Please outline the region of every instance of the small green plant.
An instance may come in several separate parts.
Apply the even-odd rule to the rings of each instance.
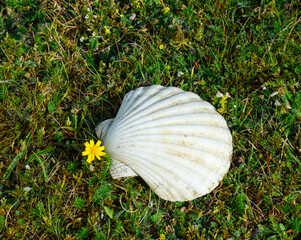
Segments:
[[[94,202],[100,204],[109,197],[112,191],[112,186],[109,184],[107,183],[103,185],[99,188],[98,188],[93,197]]]
[[[76,197],[74,201],[74,207],[80,210],[85,208],[87,206],[85,201],[86,200],[80,197]]]
[[[88,228],[84,227],[82,228],[81,228],[77,235],[77,239],[84,240],[82,239],[87,239],[89,236],[88,232],[89,230]]]

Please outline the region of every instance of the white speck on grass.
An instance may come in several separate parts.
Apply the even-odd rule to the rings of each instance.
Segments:
[[[177,73],[177,77],[182,77],[180,76],[184,75],[184,73],[180,71],[180,72]]]
[[[130,20],[134,20],[136,16],[135,12],[134,14],[133,12],[129,18]]]
[[[25,192],[29,192],[31,189],[31,187],[24,187],[24,190]]]
[[[80,40],[80,42],[83,42],[84,41],[84,37],[81,37]]]
[[[24,167],[27,169],[30,169],[30,166],[28,164]]]
[[[281,105],[279,101],[277,99],[274,104],[276,107]]]
[[[219,98],[223,97],[223,94],[222,93],[218,91],[216,95],[217,98]]]
[[[85,19],[89,19],[89,15],[87,14],[85,17]]]
[[[284,106],[288,109],[291,109],[291,106],[288,104],[287,104]]]
[[[225,95],[230,98],[231,96],[227,91]]]
[[[275,96],[280,92],[276,91],[274,92],[271,94],[270,93],[270,97],[274,97]]]

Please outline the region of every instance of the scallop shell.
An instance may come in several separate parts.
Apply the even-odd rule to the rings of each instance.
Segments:
[[[153,190],[160,198],[171,201],[185,201],[197,198],[212,191],[219,183],[227,172],[230,166],[232,151],[232,137],[225,120],[215,109],[211,104],[203,100],[196,94],[184,91],[178,88],[155,85],[148,87],[141,87],[126,94],[118,113],[114,119],[109,119],[99,124],[96,128],[97,135],[103,141],[106,151],[112,158],[111,174],[113,178],[135,176],[139,175]]]

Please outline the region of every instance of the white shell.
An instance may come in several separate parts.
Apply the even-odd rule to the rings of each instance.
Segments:
[[[232,136],[223,117],[219,114],[211,104],[201,99],[198,95],[173,87],[166,87],[155,85],[148,87],[141,87],[126,94],[116,118],[107,120],[99,124],[96,128],[97,136],[102,139],[105,150],[112,158],[111,174],[113,178],[133,176],[139,175],[153,190],[158,195],[165,200],[176,201],[184,201],[194,199],[210,192],[217,186],[229,169],[232,152]]]

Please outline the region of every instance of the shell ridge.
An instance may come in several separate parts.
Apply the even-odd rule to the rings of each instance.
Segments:
[[[146,87],[143,95],[139,95],[135,100],[134,98],[134,105],[130,103],[125,103],[128,104],[126,112],[122,112],[125,118],[126,117],[129,115],[133,114],[133,112],[138,111],[143,105],[147,101],[151,101],[148,99],[152,99],[159,93],[165,90],[164,87],[161,86],[159,85],[155,85],[156,87],[151,87],[148,88]],[[159,88],[156,86],[160,86]]]
[[[152,186],[153,190],[162,198],[166,199],[167,198],[163,197],[161,192],[162,190],[162,186],[163,186],[167,183],[165,178],[158,173],[160,172],[155,172],[151,170],[151,169],[141,162],[141,159],[135,161],[136,155],[130,154],[127,155],[129,156],[124,155],[123,157],[126,159],[132,159],[128,161],[131,162],[135,164],[135,166],[134,167],[129,164],[124,164],[129,167],[140,176],[141,176],[144,181],[149,185]],[[164,187],[165,190],[169,192],[169,196],[171,193],[174,197],[175,196],[179,195],[176,190],[170,189]],[[132,168],[137,168],[140,170],[136,171]],[[159,195],[158,191],[160,191]]]
[[[196,150],[197,148],[200,152],[205,153],[211,154],[216,156],[220,158],[226,158],[228,152],[231,152],[231,145],[229,144],[225,144],[217,147],[220,149],[216,152],[214,151],[214,147],[211,146],[213,145],[207,144],[203,146],[199,147],[197,146],[202,143],[202,141],[198,142],[191,141],[186,145],[192,150]],[[153,143],[160,144],[160,146],[166,146],[173,145],[175,148],[175,146],[179,147],[184,145],[182,144],[184,143],[171,141],[166,141],[146,140],[140,139],[136,141],[138,141],[141,143],[145,144],[148,143]],[[127,144],[119,144],[120,148],[128,148],[132,147],[130,143],[135,144],[137,143],[133,141],[134,142],[130,142]]]
[[[215,156],[219,158],[226,159],[228,159],[229,154],[230,154],[232,149],[230,145],[226,145],[226,144],[222,146],[218,146],[219,149],[216,153],[214,150],[214,146],[207,144],[198,148],[198,145],[201,143],[197,144],[195,142],[191,142],[190,145],[186,144],[193,150],[198,149],[199,151],[214,155]],[[138,141],[141,143],[145,144],[150,143],[158,144],[163,147],[166,144],[170,144],[174,146],[175,147],[179,147],[183,145],[182,143],[178,142],[178,143],[170,141],[168,142],[159,142],[155,140],[149,140],[145,141],[140,139]],[[134,146],[135,142],[134,143],[131,147],[130,143],[126,145],[120,145],[120,148],[127,148],[131,149]]]
[[[218,154],[224,152],[229,152],[226,150],[232,148],[232,139],[229,135],[230,142],[228,143],[214,139],[209,139],[205,137],[201,136],[191,136],[187,135],[187,137],[177,134],[168,134],[163,135],[157,134],[152,134],[150,135],[137,135],[133,138],[129,138],[126,136],[122,137],[118,136],[114,137],[115,136],[106,137],[105,142],[107,146],[107,152],[110,146],[117,146],[126,148],[137,142],[142,142],[146,144],[149,142],[160,143],[160,144],[167,143],[180,146],[185,145],[192,149],[196,148],[205,149],[209,152],[215,152]],[[213,147],[218,147],[218,150]]]
[[[126,121],[131,122],[128,120],[134,121],[138,120],[146,116],[147,118],[152,119],[157,119],[163,116],[165,117],[170,116],[186,115],[196,113],[201,114],[206,111],[209,112],[216,114],[215,108],[211,105],[212,106],[201,106],[204,104],[200,101],[195,101],[191,102],[184,102],[178,105],[175,105],[168,108],[163,108],[157,109],[152,112],[146,112],[151,110],[147,109],[142,109],[141,112],[140,112],[133,116],[131,115],[128,117],[132,117],[131,119],[127,118],[127,117],[123,119],[125,123]],[[120,124],[120,127],[123,127],[125,125]]]
[[[162,109],[166,109],[167,107],[171,107],[185,104],[186,103],[196,102],[207,105],[206,106],[206,107],[213,108],[213,110],[215,110],[213,106],[209,103],[200,100],[200,97],[195,94],[191,95],[186,92],[179,92],[174,95],[170,96],[167,96],[162,94],[165,98],[161,99],[159,98],[158,100],[157,95],[161,93],[161,92],[158,92],[158,93],[152,96],[152,98],[148,99],[147,98],[145,102],[141,102],[139,107],[134,109],[129,113],[128,114],[125,119],[128,120],[132,117],[135,116],[143,114],[145,115],[148,114],[158,111]],[[182,96],[181,100],[175,101],[175,100],[180,98]],[[160,108],[156,110],[156,108],[159,104]]]
[[[120,116],[125,116],[131,112],[142,104],[146,97],[151,97],[156,94],[157,94],[160,90],[161,92],[163,87],[159,85],[156,85],[148,88],[146,87],[140,87],[144,89],[144,91],[140,92],[135,97],[131,102],[127,102],[126,104],[129,105],[124,107],[126,109],[122,109]]]
[[[188,151],[190,150],[186,147],[182,146],[177,146],[178,151],[177,149],[175,152],[169,154],[169,157],[171,157],[170,163],[176,162],[180,158],[181,160],[179,165],[183,165],[183,167],[191,160],[194,167],[200,165],[200,166],[204,164],[206,167],[202,168],[204,169],[207,168],[208,170],[213,172],[214,171],[217,173],[224,172],[223,168],[224,169],[227,168],[228,164],[227,163],[229,162],[223,162],[223,158],[227,157],[224,154],[221,158],[221,156],[217,156],[211,153],[196,149],[193,149],[193,151]],[[156,143],[149,142],[149,149],[152,149],[150,150],[141,148],[142,143],[140,144],[136,144],[136,146],[132,146],[130,152],[139,152],[150,153],[150,151],[153,153],[158,146],[158,144]],[[172,149],[173,145],[174,144],[168,144],[164,143],[166,144],[159,144],[162,145],[167,146]],[[166,157],[168,154],[168,152],[160,151],[160,153],[163,153]],[[185,158],[190,155],[191,155],[190,158]],[[216,165],[220,165],[218,167],[214,166]]]
[[[161,152],[160,154],[164,153],[165,158],[166,157],[172,157],[173,159],[169,161],[167,162],[169,162],[168,166],[164,166],[167,167],[165,169],[167,170],[174,169],[170,167],[174,164],[178,164],[176,165],[181,167],[186,170],[181,172],[184,173],[184,171],[187,176],[191,176],[193,175],[197,176],[200,172],[206,172],[205,180],[210,179],[219,178],[217,177],[224,174],[226,166],[221,166],[218,168],[214,168],[214,166],[213,165],[210,169],[208,166],[209,166],[208,162],[206,163],[202,162],[192,161],[192,166],[188,167],[187,168],[187,164],[189,164],[189,160],[187,160],[183,157],[181,156],[169,155],[169,154],[165,152]],[[136,151],[136,152],[147,153],[151,153],[143,150],[139,151],[137,147],[132,149]],[[181,163],[180,165],[178,162],[179,160]],[[206,166],[202,166],[204,165],[202,163],[206,164]],[[163,166],[159,165],[158,164],[162,169]],[[195,159],[198,160],[200,159]],[[219,160],[218,163],[220,162]]]
[[[178,195],[184,191],[190,192],[191,190],[196,191],[192,188],[198,188],[200,184],[202,184],[210,182],[210,186],[217,186],[218,182],[218,178],[212,177],[212,174],[204,176],[201,181],[198,177],[200,169],[195,167],[191,167],[188,169],[184,167],[180,169],[186,169],[185,173],[177,168],[171,168],[171,163],[164,164],[163,158],[162,161],[152,162],[152,168],[147,168],[145,162],[144,164],[140,161],[134,162],[134,164],[130,166],[136,172],[147,182],[151,181],[144,175],[144,171],[137,171],[134,169],[142,169],[142,168],[149,172],[152,180],[156,174],[159,174],[155,171],[148,171],[157,167],[162,171],[163,171],[165,176],[162,180],[163,184],[159,187],[164,187],[165,191],[169,190],[168,189],[168,184],[172,185],[173,181],[181,182],[182,189],[178,191]],[[193,178],[199,180],[192,185],[190,179],[192,176],[196,176]],[[134,159],[135,154],[130,154]],[[171,182],[170,178],[174,179]],[[149,153],[153,153],[151,150]],[[185,184],[189,182],[189,185]],[[181,176],[180,178],[176,176]],[[186,193],[183,195],[186,196]],[[205,191],[206,189],[202,190]],[[156,193],[159,195],[161,194]],[[152,185],[154,184],[149,184]]]
[[[154,125],[165,123],[161,126],[175,125],[175,122],[179,122],[177,125],[196,123],[197,124],[206,124],[210,123],[211,125],[215,126],[219,125],[220,127],[222,126],[227,129],[228,129],[228,127],[225,121],[222,116],[215,112],[207,112],[205,113],[193,113],[189,114],[190,118],[187,119],[187,114],[183,114],[171,116],[169,116],[162,118],[161,119],[159,115],[157,118],[151,118],[148,116],[138,118],[137,121],[130,121],[120,120],[115,122],[115,131],[116,131],[123,128],[123,129],[127,129],[140,124],[146,125],[145,127],[149,127],[146,124],[150,123]],[[212,118],[216,118],[213,121]]]
[[[144,91],[145,93],[145,88],[143,87],[141,87],[131,91],[125,95],[124,100],[123,100],[116,117],[120,117],[123,116],[124,112],[129,111],[127,110],[131,108],[133,102],[135,102],[137,98],[141,97],[141,93],[142,95]]]
[[[187,163],[188,165],[190,159],[186,159],[182,156],[178,156],[175,154],[170,154],[167,152],[163,152],[157,153],[153,150],[156,148],[142,148],[138,146],[133,146],[130,151],[126,153],[122,153],[124,157],[128,155],[133,156],[137,156],[136,152],[143,153],[148,153],[147,156],[152,156],[152,158],[143,158],[146,162],[150,163],[155,164],[156,161],[152,159],[157,159],[162,158],[162,161],[159,162],[158,166],[163,167],[165,162],[169,162],[169,164],[165,166],[168,171],[171,167],[170,168],[171,164],[176,163],[181,166],[183,166],[183,169],[188,169],[188,172],[192,173],[196,171],[196,175],[198,174],[198,170],[202,169],[206,169],[210,163],[208,161],[204,162],[197,161],[198,159],[195,161],[192,161],[192,167],[187,167]],[[228,164],[222,164],[218,171],[215,171],[215,173],[222,174],[228,169],[225,168],[228,168],[230,163]],[[128,165],[135,170],[135,161],[134,161],[130,159],[128,162],[122,161],[124,164]],[[218,160],[218,163],[220,163],[220,158],[217,157],[213,155],[213,160]],[[210,170],[218,170],[213,168],[209,169]],[[202,159],[206,161],[206,157]],[[163,159],[170,159],[169,161],[165,160]],[[203,164],[204,163],[207,166],[202,166]],[[140,159],[139,163],[142,160]],[[164,157],[160,156],[164,155]],[[125,159],[129,159],[128,157]],[[170,157],[172,158],[167,158]]]
[[[126,110],[126,107],[128,104],[129,103],[133,101],[135,100],[133,99],[136,99],[131,96],[134,95],[135,91],[133,90],[131,91],[125,95],[125,96],[117,113],[116,117],[122,115],[122,112]],[[136,93],[140,92],[140,88],[139,90],[138,88]]]
[[[172,182],[166,176],[164,177],[159,174],[159,172],[153,171],[148,167],[140,161],[136,161],[136,162],[132,160],[133,164],[129,164],[127,165],[140,176],[142,177],[145,182],[152,186],[157,185],[157,186],[156,190],[153,186],[154,191],[161,197],[165,199],[162,195],[162,187],[166,193],[168,191],[170,190],[169,186],[172,185],[173,180]],[[175,191],[176,195],[184,195],[181,197],[185,197],[189,191],[189,190],[186,189],[190,189],[190,185],[188,185],[179,178],[176,177],[176,175],[169,171],[167,171],[171,169],[166,168],[168,169],[165,169],[165,174],[168,174],[170,178],[171,177],[178,182],[180,182],[186,187],[183,187],[183,185],[181,190]],[[127,155],[131,156],[125,158],[129,159],[133,159],[137,156],[131,153]],[[160,179],[161,177],[161,181],[157,181],[160,183],[154,184],[154,179]],[[162,165],[154,164],[152,165],[156,165],[162,169]],[[186,177],[186,178],[192,176],[187,174],[188,175],[182,175]],[[156,191],[160,188],[160,193]],[[180,193],[184,191],[185,193],[183,194]],[[142,158],[146,161],[148,159]],[[195,175],[199,174],[198,173],[197,171]],[[196,170],[194,169],[192,168],[192,170]],[[200,183],[201,185],[201,180]]]
[[[216,140],[219,138],[223,143],[226,139],[227,140],[232,137],[227,129],[219,127],[207,125],[202,125],[200,128],[200,126],[196,124],[186,125],[182,124],[184,125],[158,126],[150,127],[147,129],[141,128],[140,125],[135,126],[129,129],[129,130],[130,131],[121,133],[117,136],[122,139],[123,138],[127,139],[136,137],[137,136],[146,136],[154,134],[161,135],[166,136],[164,135],[168,135],[172,132],[174,134],[179,135],[183,135],[184,137],[189,136],[201,135],[202,136],[211,139]],[[215,131],[215,135],[211,135],[211,131]]]
[[[164,93],[167,91],[166,88],[162,88],[164,89],[160,89],[160,91],[154,93],[153,95],[149,96],[149,99],[145,98],[144,99],[142,102],[137,101],[137,104],[134,106],[138,105],[139,106],[135,108],[131,105],[129,103],[127,107],[127,111],[125,113],[122,109],[122,114],[121,114],[117,117],[124,117],[123,120],[126,121],[133,120],[131,118],[136,116],[142,112],[144,111],[145,114],[147,114],[149,110],[149,106],[156,106],[162,99],[159,98],[159,101],[158,99],[161,95],[165,97],[163,100],[165,100],[169,98],[169,97],[173,97],[175,95],[169,96],[165,94],[162,94],[162,92]],[[170,92],[169,94],[173,93],[174,92]],[[183,94],[183,92],[181,92],[179,93]]]
[[[137,135],[135,138],[131,139],[126,139],[128,143],[137,142],[142,142],[144,141],[148,142],[148,141],[152,142],[152,141],[160,143],[165,143],[169,141],[173,141],[171,143],[175,145],[177,144],[181,145],[182,143],[182,146],[184,142],[193,144],[196,141],[202,141],[207,140],[209,141],[208,145],[220,145],[220,147],[226,146],[230,146],[231,144],[224,143],[223,141],[219,141],[215,139],[209,139],[205,137],[199,136],[193,136],[187,135],[187,137],[182,136],[184,135],[176,134],[153,134],[149,135]],[[164,140],[160,141],[157,141],[163,137],[161,136],[164,136]],[[181,139],[177,141],[176,139]]]
[[[184,145],[180,144],[176,145],[172,143],[161,143],[149,141],[147,141],[149,144],[148,148],[152,148],[154,151],[157,147],[158,149],[158,143],[162,148],[163,146],[171,149],[175,147],[173,146],[177,146],[177,150],[174,151],[173,154],[175,153],[179,156],[181,152],[186,153],[188,153],[184,155],[187,155],[189,152],[194,154],[195,155],[202,155],[203,153],[205,160],[209,157],[210,161],[214,161],[220,163],[224,157],[228,156],[227,154],[233,152],[231,151],[231,147],[230,145],[226,145],[229,146],[229,147],[227,152],[221,156],[205,150],[208,150],[205,148],[204,150],[197,147],[198,148],[190,148]],[[141,141],[138,142],[134,144],[136,145],[130,146],[122,146],[125,148],[131,148],[131,149],[145,144],[145,142]],[[198,160],[202,158],[197,159]]]

